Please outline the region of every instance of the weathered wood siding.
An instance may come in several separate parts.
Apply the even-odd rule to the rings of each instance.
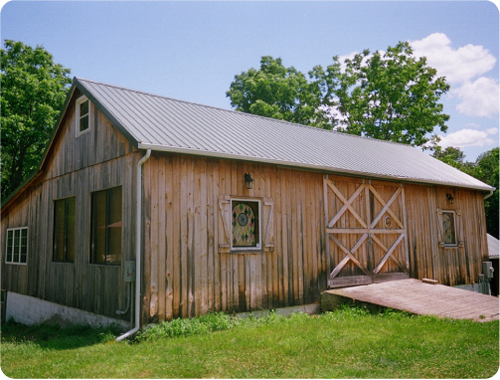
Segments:
[[[105,117],[92,106],[92,122],[90,131],[75,139],[74,104],[73,100],[44,166],[44,172],[16,199],[2,211],[1,227],[2,247],[2,289],[8,290],[96,313],[117,318],[115,310],[126,307],[126,286],[123,282],[123,267],[90,264],[90,228],[91,192],[122,185],[123,208],[122,245],[122,262],[133,259],[135,208],[131,206],[135,203],[134,186],[136,161],[140,155],[116,129],[112,127]],[[54,201],[59,199],[76,196],[76,247],[74,263],[53,262]],[[27,265],[5,264],[6,242],[6,229],[24,226],[29,227],[29,236]],[[123,318],[130,318],[128,313]]]
[[[324,224],[321,200],[322,176],[314,173],[250,163],[170,154],[153,154],[144,166],[143,180],[144,184],[145,256],[143,322],[199,315],[211,310],[242,311],[309,303],[316,300],[326,281],[326,265],[324,247]],[[261,220],[264,236],[268,225],[272,230],[267,237],[267,243],[274,244],[274,251],[269,248],[259,252],[219,253],[226,242],[220,204],[226,196],[241,197],[255,197],[263,200]],[[246,190],[243,173],[251,173],[255,180],[253,189]]]
[[[479,191],[440,186],[406,185],[406,195],[409,251],[411,272],[414,278],[431,278],[448,285],[453,285],[478,282],[478,276],[481,272],[481,262],[488,257],[486,226],[484,210],[484,194]],[[456,226],[458,247],[445,247],[440,244],[440,220],[439,210],[447,210],[456,212]],[[454,198],[453,204],[449,204],[446,194],[452,194]]]
[[[331,245],[327,255],[325,247],[325,218],[323,174],[309,171],[289,169],[272,165],[165,153],[154,153],[144,166],[144,193],[143,204],[144,236],[143,323],[195,316],[211,311],[247,311],[317,302],[321,290],[327,289],[327,277],[342,257]],[[487,254],[483,199],[483,192],[478,191],[370,180],[372,185],[384,202],[388,202],[400,185],[404,188],[404,195],[390,208],[402,221],[405,207],[407,232],[404,242],[398,249],[402,261],[408,251],[411,276],[417,278],[433,278],[450,285],[477,281],[482,259]],[[257,252],[230,253],[224,233],[224,202],[231,197],[254,197],[272,205],[262,210],[262,224],[271,226],[269,245],[274,247]],[[439,209],[457,211],[458,240],[465,242],[461,248],[439,248]],[[346,197],[354,193],[363,179],[329,175]],[[328,194],[330,198],[327,206],[333,216],[343,205]],[[356,227],[354,219],[348,212],[338,222],[345,227]],[[361,216],[367,212],[363,196],[352,206]],[[244,180],[244,173],[250,173],[255,180],[253,189],[247,191]],[[382,208],[382,203],[376,201],[371,212],[375,216]],[[384,271],[390,272],[398,268],[389,260]],[[454,204],[449,206],[446,194],[451,192],[455,198]],[[346,269],[356,276],[357,270],[351,265]],[[387,247],[393,240],[384,241]],[[346,245],[356,243],[345,240]]]

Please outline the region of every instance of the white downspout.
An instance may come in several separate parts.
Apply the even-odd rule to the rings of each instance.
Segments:
[[[484,195],[484,200],[485,200],[492,196],[493,195],[495,190],[490,190],[489,193],[489,195],[488,193],[485,197]]]
[[[142,166],[145,161],[148,160],[151,154],[151,149],[148,149],[146,153],[137,164],[136,193],[137,194],[136,201],[136,245],[135,249],[136,253],[136,275],[135,304],[134,302],[135,310],[135,324],[134,328],[116,338],[116,341],[120,341],[138,331],[140,327],[140,314],[141,304],[140,300],[141,278],[141,224],[142,202]]]

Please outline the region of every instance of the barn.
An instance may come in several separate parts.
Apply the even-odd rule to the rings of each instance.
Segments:
[[[488,252],[483,199],[491,195],[493,188],[451,167],[410,146],[313,128],[273,119],[181,101],[76,77],[37,171],[1,205],[2,289],[6,296],[7,314],[18,318],[45,310],[42,304],[141,325],[181,317],[192,317],[212,311],[240,312],[316,303],[324,289],[406,278],[430,278],[447,285],[473,284],[477,281]]]

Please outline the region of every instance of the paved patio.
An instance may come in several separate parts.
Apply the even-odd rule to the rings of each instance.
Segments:
[[[380,306],[422,315],[435,315],[439,317],[447,317],[455,319],[470,319],[483,322],[499,319],[499,298],[443,285],[426,283],[416,279],[406,279],[395,281],[391,281],[360,286],[327,290],[321,294],[321,311],[336,309],[341,303],[348,301],[364,304]]]

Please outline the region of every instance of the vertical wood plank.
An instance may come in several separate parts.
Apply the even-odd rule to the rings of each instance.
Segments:
[[[167,283],[166,276],[166,258],[167,254],[166,237],[167,228],[166,217],[166,178],[165,173],[167,162],[166,164],[165,154],[158,157],[158,165],[157,169],[158,173],[158,217],[157,221],[158,227],[158,261],[157,265],[158,271],[158,318],[159,322],[164,322],[166,315],[166,287]]]
[[[159,242],[159,227],[158,223],[159,217],[159,202],[158,169],[158,159],[154,154],[149,160],[151,164],[150,183],[151,181],[151,253],[150,276],[150,281],[149,285],[150,289],[150,293],[149,316],[150,320],[156,320],[158,313],[158,286]]]
[[[181,156],[180,167],[180,211],[181,226],[180,230],[181,234],[181,267],[180,271],[181,285],[181,300],[180,304],[181,308],[181,316],[185,319],[188,315],[188,268],[187,270],[188,262],[188,200],[189,196],[188,189],[189,184],[187,172],[189,159],[185,156]]]
[[[173,239],[170,243],[167,241],[168,246],[172,248],[171,253],[173,261],[172,275],[173,301],[173,313],[172,318],[176,318],[180,317],[181,289],[182,285],[181,278],[181,257],[182,253],[181,240],[182,240],[181,233],[181,198],[180,187],[181,187],[179,179],[181,170],[181,161],[178,155],[173,157],[172,182],[173,193],[172,196],[172,209],[170,219],[172,223],[170,228],[173,230]]]
[[[213,307],[214,311],[223,310],[221,303],[221,280],[222,278],[221,257],[218,251],[220,241],[219,238],[219,228],[220,224],[218,223],[219,217],[218,204],[218,200],[220,193],[220,187],[221,180],[219,176],[220,159],[219,161],[213,162],[212,169],[212,179],[213,183],[212,188],[212,206],[213,234],[213,247],[212,251],[213,259],[213,274],[212,279],[214,283],[213,290],[214,303]]]
[[[174,226],[173,203],[178,201],[173,198],[173,184],[172,180],[173,174],[173,163],[172,156],[167,156],[165,159],[165,171],[163,180],[165,183],[165,196],[164,200],[165,204],[165,222],[166,246],[164,249],[166,253],[165,272],[166,293],[165,296],[165,320],[170,321],[173,316],[173,303],[174,297],[173,292],[174,270],[174,255],[177,253],[173,250],[175,237],[174,232]]]

